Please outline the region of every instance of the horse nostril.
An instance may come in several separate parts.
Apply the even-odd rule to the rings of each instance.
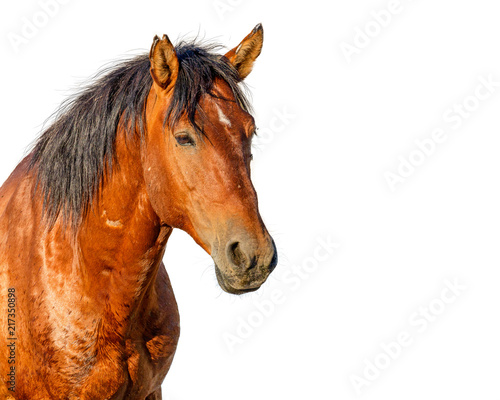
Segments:
[[[239,266],[244,266],[247,262],[247,258],[243,251],[242,250],[239,242],[234,242],[228,247],[228,251],[230,260],[234,265]]]
[[[241,242],[233,242],[227,246],[227,256],[230,263],[234,266],[238,267],[247,271],[249,271],[261,265],[261,267],[266,268],[270,274],[276,267],[278,262],[278,254],[273,240],[272,247],[272,257],[268,264],[259,264],[259,259],[261,263],[266,261],[257,254],[252,255],[252,252],[248,253]],[[270,260],[266,256],[265,259]]]

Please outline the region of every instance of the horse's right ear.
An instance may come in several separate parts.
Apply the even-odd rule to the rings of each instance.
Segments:
[[[155,83],[163,90],[170,89],[175,83],[178,74],[179,64],[174,47],[167,36],[168,35],[164,35],[161,41],[158,36],[155,36],[150,52],[149,59],[150,57],[150,73]]]

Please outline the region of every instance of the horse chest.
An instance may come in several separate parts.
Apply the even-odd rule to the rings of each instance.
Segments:
[[[84,399],[93,399],[100,398],[114,400],[120,400],[143,399],[160,387],[172,361],[175,350],[175,344],[172,338],[161,335],[147,341],[128,339],[125,343],[125,347],[115,353],[114,351],[108,353],[109,358],[97,362],[92,369],[92,373],[83,380],[83,384],[78,390],[74,391],[75,398]],[[72,390],[67,388],[66,394]]]

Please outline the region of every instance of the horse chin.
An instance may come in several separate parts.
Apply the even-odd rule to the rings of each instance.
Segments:
[[[230,294],[239,295],[256,291],[260,288],[260,286],[251,288],[244,288],[246,289],[236,288],[232,287],[223,276],[222,272],[220,270],[216,264],[215,265],[215,269],[217,280],[218,282],[220,287],[226,292]]]

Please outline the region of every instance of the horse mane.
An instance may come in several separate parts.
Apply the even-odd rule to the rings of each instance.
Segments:
[[[34,190],[40,190],[43,198],[43,214],[51,228],[60,214],[73,229],[77,228],[89,210],[106,177],[116,163],[115,144],[118,126],[122,124],[128,136],[139,135],[142,139],[146,131],[146,102],[153,82],[150,72],[150,61],[146,53],[105,69],[98,73],[88,85],[64,102],[55,113],[51,125],[41,133],[34,145],[30,160],[29,169],[34,171],[36,179]],[[171,102],[166,114],[165,123],[172,127],[185,114],[199,134],[203,131],[195,122],[195,115],[204,116],[199,107],[199,100],[205,94],[215,95],[212,91],[213,83],[216,78],[223,79],[231,88],[234,98],[224,100],[235,101],[247,112],[251,109],[242,89],[237,71],[226,58],[213,52],[220,46],[182,42],[175,47],[179,63],[179,71]]]

